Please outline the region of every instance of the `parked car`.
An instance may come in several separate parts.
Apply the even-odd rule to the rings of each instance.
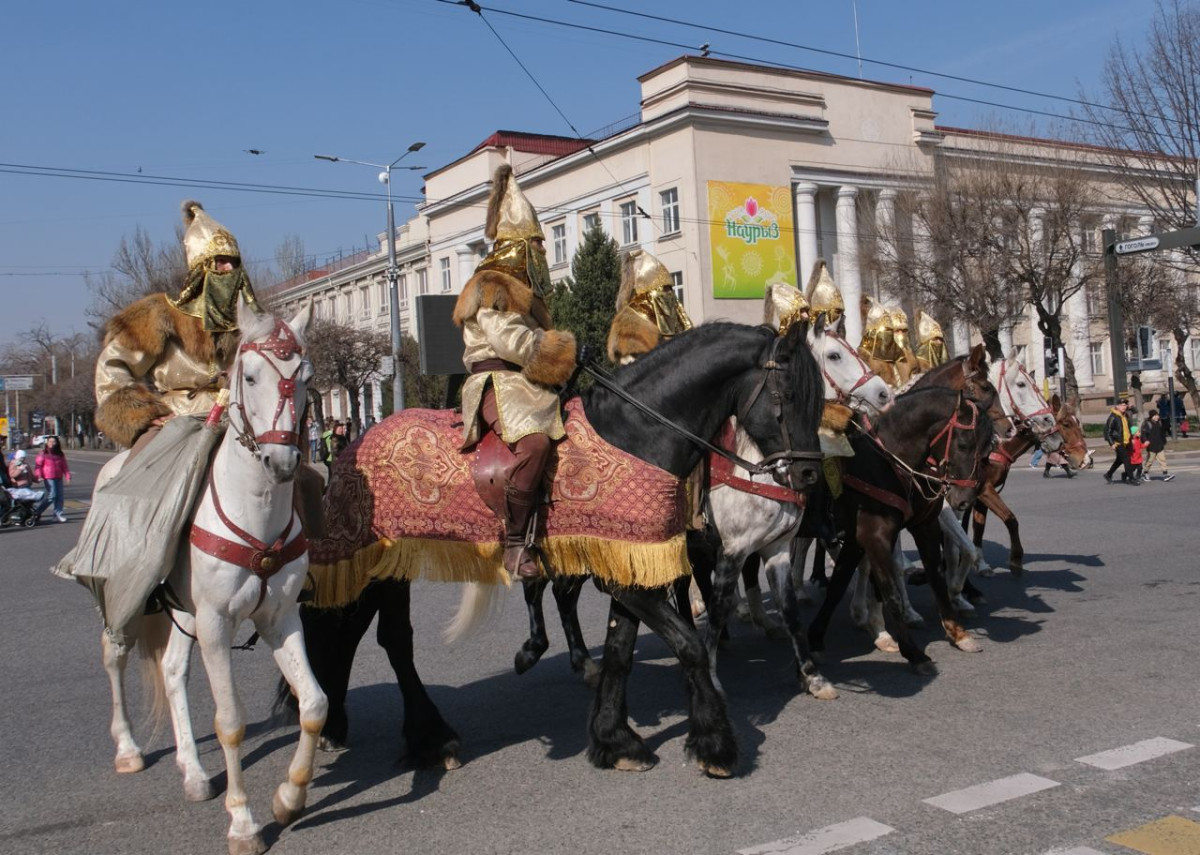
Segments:
[[[48,435],[41,434],[43,435],[34,435],[30,442],[30,446],[34,448],[39,448],[44,446],[46,439]]]

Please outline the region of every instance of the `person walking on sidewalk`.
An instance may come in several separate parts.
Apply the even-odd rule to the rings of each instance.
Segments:
[[[1141,430],[1141,435],[1146,444],[1147,458],[1144,469],[1145,473],[1144,480],[1150,480],[1150,474],[1154,464],[1158,463],[1162,472],[1162,481],[1166,482],[1172,480],[1175,476],[1169,473],[1167,461],[1165,453],[1166,429],[1159,410],[1152,410]]]
[[[1130,426],[1131,437],[1130,444],[1130,464],[1134,482],[1140,484],[1143,480],[1143,470],[1145,443],[1140,434],[1138,425],[1131,421]]]
[[[1114,451],[1115,459],[1103,477],[1107,483],[1112,483],[1113,474],[1118,467],[1123,467],[1122,482],[1137,485],[1138,483],[1133,476],[1130,459],[1131,447],[1131,437],[1128,418],[1129,403],[1127,398],[1121,398],[1111,410],[1104,427],[1104,437],[1106,442]]]
[[[48,436],[43,451],[36,457],[34,471],[36,477],[44,481],[48,490],[47,494],[34,510],[34,515],[38,516],[53,502],[55,518],[61,523],[68,522],[64,510],[64,481],[69,482],[71,478],[69,467],[58,437]]]

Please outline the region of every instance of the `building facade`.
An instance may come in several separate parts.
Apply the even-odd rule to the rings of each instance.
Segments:
[[[596,222],[625,249],[640,247],[654,254],[672,271],[678,295],[696,323],[716,319],[760,323],[762,283],[779,279],[803,285],[816,259],[826,259],[847,303],[848,336],[856,345],[862,333],[857,307],[861,295],[886,296],[887,289],[862,261],[875,224],[894,219],[896,195],[930,177],[935,154],[977,153],[993,134],[937,126],[933,90],[686,55],[641,76],[641,111],[637,123],[594,141],[500,130],[457,160],[429,173],[417,214],[396,230],[400,309],[404,332],[415,332],[414,299],[419,294],[458,293],[485,252],[484,222],[491,175],[502,162],[511,164],[543,224],[553,280],[563,279],[586,230]],[[389,319],[385,233],[377,250],[280,286],[271,293],[274,303],[290,309],[311,298],[317,315],[387,332]],[[1101,289],[1086,289],[1067,301],[1063,336],[1084,398],[1099,408],[1113,389]],[[1133,207],[1115,203],[1080,222],[1081,239],[1099,251],[1099,229],[1112,226],[1124,234],[1146,233],[1153,224]],[[1003,344],[1017,348],[1028,367],[1043,375],[1042,338],[1031,315],[1000,334]],[[979,333],[929,307],[930,313],[952,331],[952,352],[963,353]],[[1053,141],[1007,139],[1031,151],[1071,147]],[[379,382],[364,395],[365,412],[379,412]],[[1165,373],[1145,372],[1142,381],[1149,390],[1165,382]],[[327,412],[340,418],[347,410],[335,394]],[[1189,364],[1200,350],[1189,340]],[[1088,161],[1087,150],[1078,146],[1077,158]]]

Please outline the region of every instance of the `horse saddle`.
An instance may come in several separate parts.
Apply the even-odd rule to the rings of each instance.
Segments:
[[[516,464],[516,456],[502,439],[491,431],[487,431],[477,444],[471,463],[471,472],[477,492],[485,505],[499,518],[503,520],[506,516],[505,487]]]

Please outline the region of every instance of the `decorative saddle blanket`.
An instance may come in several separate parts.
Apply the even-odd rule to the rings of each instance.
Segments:
[[[406,410],[384,420],[348,448],[336,461],[323,506],[328,537],[312,542],[310,552],[315,606],[330,607],[353,602],[370,581],[391,578],[463,582],[508,583],[503,566],[503,525],[478,495],[471,472],[476,452],[461,452],[462,416],[450,410]],[[684,540],[682,480],[603,441],[587,421],[579,398],[566,403],[566,438],[557,445],[556,460],[548,469],[550,504],[540,509],[538,541],[555,574],[590,574],[620,586],[661,587],[690,572]]]

